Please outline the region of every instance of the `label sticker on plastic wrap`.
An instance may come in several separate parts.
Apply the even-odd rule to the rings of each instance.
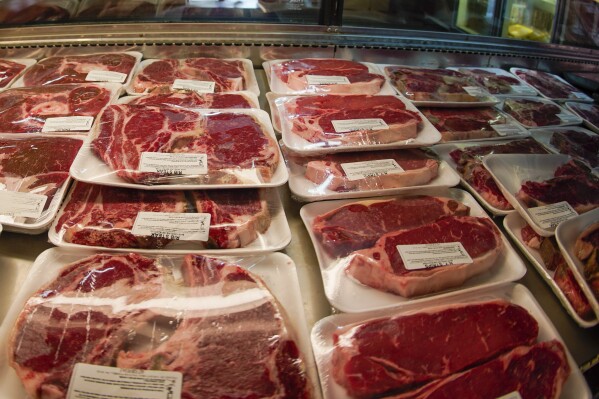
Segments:
[[[521,95],[526,96],[536,96],[537,92],[533,89],[527,86],[521,85],[511,85],[511,94]]]
[[[544,229],[552,229],[562,222],[578,215],[578,214],[570,205],[567,201],[563,201],[553,204],[531,208],[527,209],[535,223]]]
[[[9,191],[0,191],[0,215],[12,218],[21,217],[33,218],[36,219],[40,217],[42,213],[48,197],[46,195]]]
[[[347,84],[351,84],[348,78],[344,76],[334,76],[312,75],[307,75],[306,78],[308,85],[328,85]]]
[[[85,80],[92,82],[105,82],[124,83],[128,75],[120,72],[99,70],[91,70],[86,76]]]
[[[354,131],[363,130],[386,130],[390,128],[383,119],[377,118],[366,118],[364,119],[333,120],[331,122],[334,128],[335,132],[340,133],[350,132]]]
[[[522,398],[518,391],[515,391],[497,398],[495,399],[522,399]]]
[[[580,118],[572,114],[566,113],[560,113],[556,115],[563,123],[576,123],[580,122]]]
[[[504,136],[521,135],[527,133],[526,129],[514,124],[508,124],[503,124],[491,125],[492,129],[496,131],[500,136]]]
[[[170,175],[195,175],[208,174],[207,154],[170,153],[142,152],[139,167],[139,171],[144,172],[152,172]]]
[[[383,160],[378,160],[347,163],[341,163],[341,167],[347,176],[348,180],[353,181],[366,178],[399,173],[404,172],[404,169],[393,159],[381,159]]]
[[[474,86],[464,86],[463,89],[470,95],[476,97],[483,97],[487,96],[487,94],[482,88]]]
[[[450,242],[448,243],[416,244],[417,245],[397,245],[396,247],[402,259],[407,270],[418,270],[458,264],[468,264],[474,262],[460,242]]]
[[[175,79],[174,84],[173,82],[172,88],[176,90],[191,90],[200,93],[214,93],[215,89],[215,82],[211,81],[188,80],[184,79]]]
[[[90,116],[72,116],[68,117],[61,117],[47,118],[42,128],[42,132],[74,131],[89,131],[92,126],[94,121],[94,117]]]
[[[207,241],[209,237],[210,218],[210,214],[206,213],[180,213],[158,212],[139,212],[137,216],[131,231],[135,236],[147,236],[174,240],[195,241]]]
[[[77,363],[73,370],[66,399],[136,399],[142,397],[146,399],[180,399],[182,387],[182,373],[178,372],[134,369],[126,369],[114,367],[102,366],[81,363]]]
[[[588,100],[591,98],[585,94],[586,93],[578,92],[572,92],[571,95],[578,99],[583,99]]]

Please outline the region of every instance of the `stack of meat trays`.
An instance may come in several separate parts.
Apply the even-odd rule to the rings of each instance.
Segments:
[[[14,66],[10,81],[5,82],[0,97],[0,170],[1,196],[0,221],[7,230],[30,233],[40,233],[47,229],[55,216],[69,184],[69,170],[86,134],[91,130],[103,109],[117,100],[142,55],[134,52],[65,56],[56,56],[45,58],[36,63],[31,60],[15,60],[5,66]]]
[[[434,155],[420,148],[439,142],[440,134],[410,102],[396,95],[380,73],[376,65],[345,60],[321,58],[266,61],[264,66],[272,92],[267,94],[275,128],[281,133],[284,153],[290,173],[290,188],[297,200],[308,201],[387,195],[427,188],[450,187],[459,183],[458,176]]]

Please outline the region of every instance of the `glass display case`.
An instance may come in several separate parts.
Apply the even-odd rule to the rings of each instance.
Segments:
[[[502,18],[501,37],[529,40],[543,42],[550,42],[552,35],[556,14],[557,0],[509,0],[505,2]]]
[[[495,30],[496,22],[497,8],[500,3],[493,0],[459,0],[456,12],[456,22],[455,24],[457,28],[471,34],[492,36]]]

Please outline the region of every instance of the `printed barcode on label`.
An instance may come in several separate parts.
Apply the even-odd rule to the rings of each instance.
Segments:
[[[306,78],[308,85],[328,85],[347,84],[351,84],[348,78],[344,76],[333,76],[311,75],[307,75]]]
[[[578,214],[570,205],[566,200],[558,203],[528,209],[532,219],[542,228],[548,230],[554,229],[560,223],[578,215]]]
[[[460,242],[450,242],[448,243],[418,244],[416,245],[397,245],[397,249],[402,259],[407,270],[416,270],[460,264],[468,264],[474,262]]]
[[[360,162],[345,163],[341,163],[341,166],[349,181],[353,181],[371,177],[375,177],[404,172],[403,168],[393,159],[385,159],[381,160],[377,160]]]
[[[196,241],[207,241],[209,236],[210,218],[212,217],[207,213],[179,213],[157,212],[139,212],[134,223],[132,230],[132,234],[139,236],[148,236],[158,238],[173,240]]]
[[[105,82],[124,83],[127,78],[127,74],[122,73],[118,72],[98,70],[91,70],[86,76],[85,80],[93,82]]]
[[[338,120],[332,120],[331,122],[334,128],[335,132],[341,133],[345,132],[349,132],[361,130],[386,130],[390,128],[383,119],[377,118],[368,118],[366,119],[360,119]]]
[[[94,117],[90,116],[70,116],[68,117],[61,117],[47,118],[43,126],[42,131],[43,132],[76,131],[89,131],[92,126],[94,121]]]
[[[37,219],[41,216],[48,197],[45,195],[1,190],[0,193],[0,215],[3,215],[15,218],[18,217],[24,217]]]
[[[176,79],[173,84],[171,88],[178,90],[191,90],[200,93],[214,93],[215,89],[215,82],[211,81],[188,80],[182,79]]]
[[[208,173],[207,154],[172,153],[142,152],[139,167],[139,171],[144,172],[152,172],[167,175],[199,175]]]

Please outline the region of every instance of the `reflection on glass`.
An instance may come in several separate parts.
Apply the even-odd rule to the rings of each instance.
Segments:
[[[551,38],[551,34],[556,10],[556,0],[507,0],[505,7],[501,36],[511,38],[544,42],[549,42]]]
[[[496,3],[494,0],[460,0],[458,3],[456,26],[467,33],[487,35],[492,35],[493,31],[495,15]]]
[[[599,47],[599,4],[594,0],[570,0],[566,2],[564,18],[563,17],[564,25],[560,28],[561,33],[559,37],[559,43],[587,47]]]

